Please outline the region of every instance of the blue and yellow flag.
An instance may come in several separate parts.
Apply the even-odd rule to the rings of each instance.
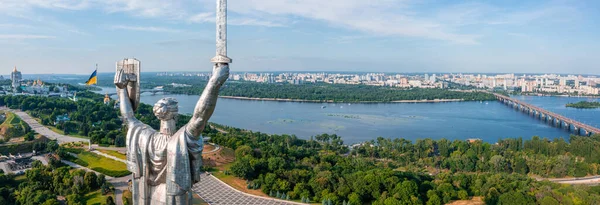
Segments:
[[[86,85],[93,85],[97,84],[97,75],[96,77],[97,70],[95,70],[91,75],[89,79],[86,81]]]

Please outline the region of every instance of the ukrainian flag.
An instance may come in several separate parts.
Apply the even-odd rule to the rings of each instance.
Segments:
[[[97,70],[95,70],[91,75],[89,79],[86,81],[86,85],[93,85],[97,84],[97,78],[96,73],[97,75]]]

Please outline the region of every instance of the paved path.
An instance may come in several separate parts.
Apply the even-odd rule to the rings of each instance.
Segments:
[[[207,143],[215,147],[213,150],[207,151],[203,150],[202,154],[207,154],[216,152],[220,150],[222,148],[218,145],[213,143]]]
[[[195,192],[206,202],[211,205],[299,205],[303,203],[294,202],[275,199],[257,196],[244,193],[233,188],[211,175],[203,174],[200,182],[194,185],[193,190]]]
[[[36,132],[40,134],[45,136],[50,139],[56,139],[58,142],[60,144],[72,142],[88,142],[88,140],[86,139],[73,137],[60,134],[59,134],[40,124],[33,118],[31,116],[24,112],[19,110],[15,110],[9,109],[5,107],[0,107],[0,110],[8,111],[14,113],[24,121]]]
[[[92,144],[92,148],[94,149],[101,150],[108,150],[117,151],[123,153],[127,152],[126,151],[126,147],[104,147],[100,146],[97,144]]]
[[[106,154],[96,150],[92,151],[93,153],[109,158],[123,163],[128,164],[128,162],[127,161],[116,157],[111,155]]]
[[[539,178],[537,179],[538,181],[545,180],[563,184],[572,184],[570,185],[579,184],[596,185],[600,184],[600,176],[591,176],[591,177],[571,178]]]

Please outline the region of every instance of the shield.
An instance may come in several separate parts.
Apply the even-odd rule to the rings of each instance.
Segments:
[[[124,71],[123,75],[126,75],[129,82],[127,85],[127,88],[133,111],[136,111],[139,105],[140,101],[140,71],[141,65],[140,61],[134,58],[127,58],[117,62],[116,68],[116,72]],[[117,94],[121,95],[119,89],[117,89]]]

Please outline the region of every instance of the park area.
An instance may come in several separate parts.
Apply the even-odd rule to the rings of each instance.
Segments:
[[[25,123],[17,116],[11,112],[0,112],[0,140],[0,144],[7,142],[15,143],[19,143],[25,140],[30,141],[34,139],[34,134],[29,126]]]
[[[88,205],[99,205],[106,204],[107,200],[107,199],[109,196],[114,198],[113,194],[105,195],[103,195],[100,189],[86,194],[85,193],[84,199]]]
[[[108,150],[98,149],[98,151],[105,154],[110,155],[123,160],[127,160],[126,155],[118,151],[112,150]]]
[[[131,174],[127,169],[126,164],[94,153],[86,151],[82,147],[84,143],[71,143],[63,145],[64,150],[70,153],[65,160],[71,161],[77,164],[88,168],[111,177],[122,177]]]

